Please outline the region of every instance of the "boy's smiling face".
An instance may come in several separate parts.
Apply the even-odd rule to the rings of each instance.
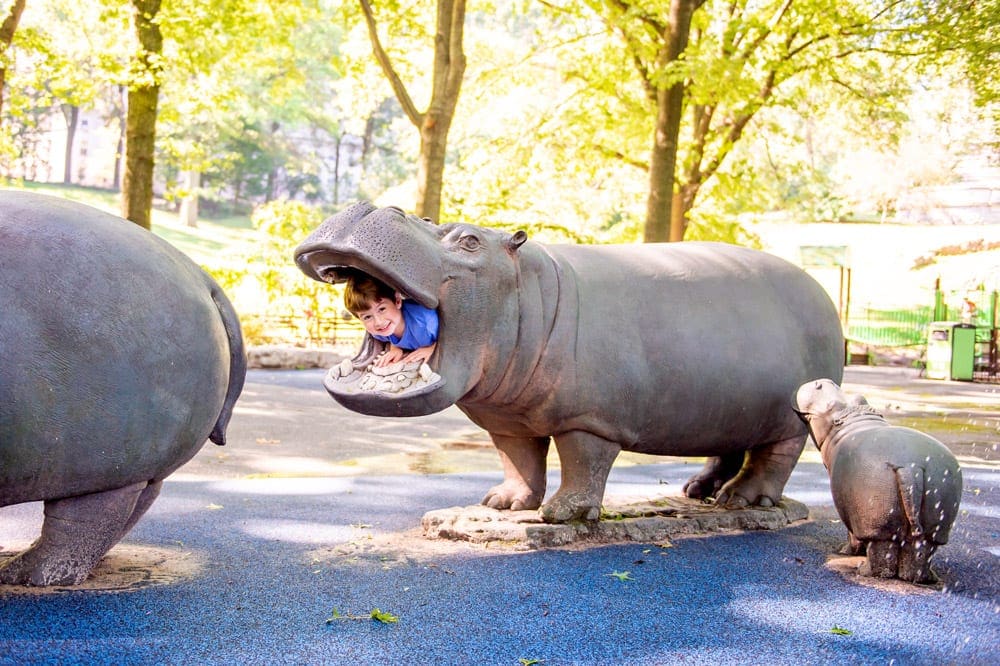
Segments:
[[[391,300],[381,297],[368,309],[355,313],[368,333],[385,337],[391,336],[401,337],[406,329],[401,309],[401,299],[397,296],[395,300]]]

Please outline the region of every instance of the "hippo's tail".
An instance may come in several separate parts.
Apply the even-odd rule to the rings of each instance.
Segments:
[[[225,445],[226,429],[232,415],[234,406],[243,389],[247,368],[247,360],[240,323],[232,304],[217,283],[206,272],[205,276],[212,298],[216,305],[222,319],[229,343],[230,365],[229,381],[224,403],[220,414],[209,436],[210,441],[220,446]]]

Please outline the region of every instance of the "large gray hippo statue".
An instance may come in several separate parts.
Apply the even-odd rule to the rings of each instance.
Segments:
[[[246,363],[240,327],[236,314],[218,285],[187,257],[162,240],[130,222],[78,203],[25,192],[0,191],[0,506],[44,500],[44,520],[40,536],[29,549],[7,560],[0,569],[0,583],[37,585],[78,584],[149,508],[166,476],[190,459],[208,439],[222,445],[233,406],[243,387]]]
[[[438,309],[440,331],[427,380],[400,391],[363,390],[359,385],[380,344],[368,335],[357,357],[327,374],[325,388],[343,405],[366,414],[389,416],[424,415],[457,404],[474,422],[488,431],[501,457],[505,478],[482,501],[501,510],[539,508],[546,490],[546,453],[553,437],[562,467],[560,488],[541,508],[542,519],[552,522],[598,518],[609,468],[621,450],[673,456],[709,456],[708,464],[685,485],[687,495],[733,505],[777,503],[806,439],[806,428],[788,405],[788,395],[811,376],[842,376],[844,348],[838,314],[823,289],[803,271],[775,256],[726,244],[688,243],[617,246],[549,246],[529,241],[523,231],[512,234],[468,224],[436,225],[393,207],[379,209],[363,201],[328,219],[295,250],[296,263],[309,277],[335,283],[358,271],[373,275],[424,306]]]
[[[848,543],[842,552],[849,555],[867,555],[859,571],[864,575],[885,578],[897,578],[916,583],[935,581],[929,562],[938,546],[947,543],[952,525],[958,513],[963,484],[961,470],[955,457],[939,440],[914,429],[891,425],[860,396],[848,398],[836,383],[827,378],[804,383],[795,394],[793,407],[808,424],[829,474],[834,504],[848,532]]]

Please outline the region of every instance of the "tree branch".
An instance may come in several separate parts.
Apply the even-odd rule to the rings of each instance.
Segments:
[[[401,79],[393,67],[388,55],[382,45],[377,30],[377,26],[369,0],[358,0],[364,14],[374,54],[378,62],[389,82],[400,104],[411,123],[419,129],[423,122],[424,114],[418,111]]]

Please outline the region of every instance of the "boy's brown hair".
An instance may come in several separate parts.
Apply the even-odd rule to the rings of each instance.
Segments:
[[[392,288],[382,282],[364,274],[357,274],[349,277],[346,283],[344,295],[345,308],[355,315],[370,308],[381,298],[385,298],[390,301],[394,301],[396,293]]]

